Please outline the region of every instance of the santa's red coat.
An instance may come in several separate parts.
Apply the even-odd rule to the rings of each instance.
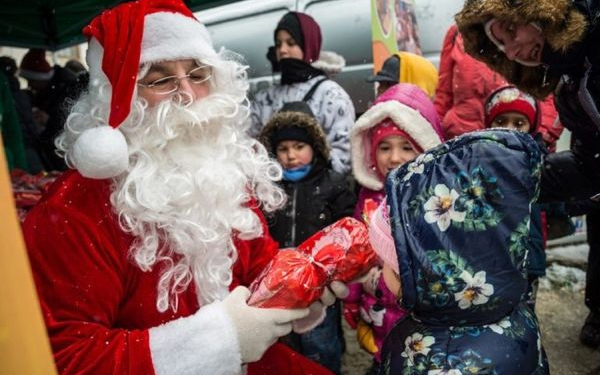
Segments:
[[[155,374],[149,344],[149,329],[181,317],[192,315],[200,308],[194,287],[190,286],[185,292],[179,294],[177,311],[159,312],[156,307],[157,283],[161,267],[154,267],[152,271],[142,272],[129,258],[129,249],[134,238],[121,230],[109,200],[111,185],[110,180],[95,180],[84,178],[74,170],[63,174],[26,218],[23,229],[35,281],[57,368],[60,374]],[[256,208],[256,214],[262,219],[265,236],[247,241],[235,240],[239,258],[234,267],[231,289],[238,285],[249,285],[270,260],[278,249],[277,243],[269,236],[261,212]],[[289,352],[277,344],[267,352],[268,365],[258,363],[249,365],[249,373],[264,373],[266,368],[275,373],[330,373],[322,367],[300,356],[294,356],[294,368],[283,369],[279,366],[289,366]]]

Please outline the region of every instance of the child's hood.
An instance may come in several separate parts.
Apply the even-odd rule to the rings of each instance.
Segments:
[[[329,161],[330,157],[330,148],[328,144],[323,130],[315,118],[306,113],[295,111],[280,111],[273,115],[263,128],[259,136],[259,140],[267,149],[271,153],[275,154],[271,140],[272,136],[285,127],[298,127],[306,130],[309,136],[313,141],[313,145],[314,152],[320,154],[325,161]]]
[[[400,129],[405,132],[425,151],[438,145],[444,141],[443,134],[438,116],[433,103],[424,91],[415,85],[400,83],[387,90],[375,100],[374,104],[358,119],[351,131],[350,137],[352,154],[352,167],[355,178],[361,185],[373,190],[382,190],[383,182],[374,170],[372,170],[373,161],[369,159],[371,154],[369,136],[369,131],[384,120],[389,118]]]

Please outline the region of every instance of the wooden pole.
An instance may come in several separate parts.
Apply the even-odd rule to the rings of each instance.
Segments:
[[[56,371],[39,303],[36,292],[16,210],[3,146],[0,139],[0,219],[0,276],[0,374],[54,375]]]

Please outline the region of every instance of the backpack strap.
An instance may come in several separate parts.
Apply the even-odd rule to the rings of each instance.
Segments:
[[[302,101],[306,102],[311,99],[314,93],[318,87],[322,83],[327,80],[329,79],[327,78],[323,78],[315,83],[306,94],[303,98]]]

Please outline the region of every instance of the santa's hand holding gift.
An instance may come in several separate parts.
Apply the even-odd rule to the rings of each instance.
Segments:
[[[276,242],[269,236],[261,210],[269,212],[281,206],[285,194],[272,182],[281,176],[281,168],[269,158],[263,146],[247,136],[246,67],[237,62],[234,54],[214,50],[207,30],[179,0],[142,0],[122,4],[97,16],[84,31],[90,42],[86,60],[90,69],[90,85],[71,109],[65,129],[56,142],[71,170],[62,174],[28,215],[23,227],[31,264],[57,368],[61,374],[240,374],[246,362],[248,373],[329,374],[327,370],[273,342],[292,330],[292,323],[310,313],[308,309],[267,309],[247,305],[250,292],[247,288],[278,251]],[[259,359],[266,353],[270,362],[263,367]]]
[[[377,258],[369,242],[368,230],[365,224],[355,219],[348,217],[342,219],[318,232],[306,240],[295,249],[288,249],[280,251],[251,286],[252,294],[248,302],[251,306],[283,308],[298,308],[309,307],[310,313],[306,318],[293,323],[294,331],[301,333],[317,326],[324,317],[326,307],[333,304],[336,298],[343,298],[347,296],[348,290],[345,284],[362,276],[378,263]]]

